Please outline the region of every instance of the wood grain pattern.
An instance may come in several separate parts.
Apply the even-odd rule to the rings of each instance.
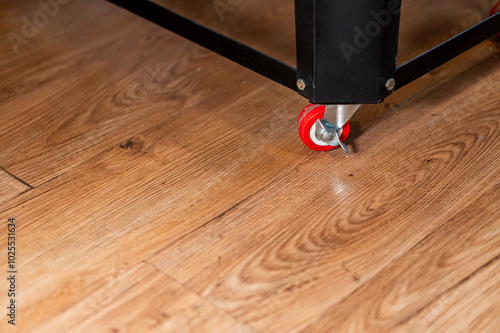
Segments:
[[[317,304],[335,304],[375,276],[380,270],[406,252],[450,218],[462,212],[462,208],[498,184],[499,171],[495,162],[499,157],[500,123],[497,100],[493,104],[494,87],[484,89],[480,80],[471,85],[472,78],[484,75],[485,82],[498,82],[500,65],[493,58],[489,65],[460,77],[456,91],[449,85],[415,101],[369,127],[357,141],[362,152],[371,151],[373,155],[355,154],[343,159],[325,153],[299,167],[297,173],[288,176],[214,222],[173,243],[150,260],[155,265],[260,331],[291,331],[305,324],[323,311]],[[489,202],[493,210],[498,210],[498,201],[491,197]],[[471,165],[478,166],[482,172],[470,173]],[[474,108],[467,100],[474,94]],[[383,132],[383,141],[375,140]],[[418,138],[403,141],[401,137]],[[191,267],[199,267],[195,275]],[[425,107],[432,100],[433,107]]]
[[[296,164],[309,158],[309,153],[300,157],[291,150],[301,151],[299,143],[293,144],[296,134],[284,131],[281,135],[274,135],[268,131],[283,125],[273,121],[276,115],[246,123],[238,132],[230,131],[240,119],[252,116],[247,108],[229,118],[221,111],[212,113],[208,118],[219,125],[212,130],[227,130],[225,140],[215,137],[202,143],[183,139],[206,128],[204,121],[190,122],[192,114],[158,125],[149,132],[141,133],[78,167],[72,173],[63,175],[0,207],[1,216],[16,217],[20,234],[24,234],[20,262],[31,268],[24,271],[25,278],[33,282],[24,291],[27,298],[20,309],[32,318],[31,324],[36,324],[36,313],[41,321],[53,316],[97,287],[110,268],[146,258],[163,246],[234,206],[275,179],[292,170]],[[61,294],[44,312],[38,312],[41,300],[38,296],[39,289],[54,293],[61,290],[71,290],[74,295]],[[251,94],[241,98],[249,106],[266,104]],[[57,272],[63,267],[69,273],[68,279]],[[71,287],[75,279],[84,279],[77,288]],[[275,149],[269,150],[266,142],[276,142]],[[201,108],[196,119],[200,119],[205,109]],[[131,191],[140,194],[130,197]],[[227,198],[214,202],[213,198]],[[235,98],[232,93],[227,99]],[[0,295],[0,302],[6,296]],[[75,188],[79,194],[75,198]],[[217,98],[217,103],[224,102]]]
[[[498,306],[498,302],[493,302],[485,304],[485,300],[499,300],[500,284],[498,280],[500,271],[500,264],[498,259],[489,262],[481,267],[470,276],[461,281],[459,285],[451,287],[438,297],[430,304],[418,314],[410,319],[405,325],[401,327],[400,331],[408,331],[411,327],[414,332],[425,330],[430,331],[471,332],[475,331],[484,332],[496,332],[500,326],[499,317],[500,310]]]
[[[494,304],[480,306],[476,297],[484,299],[498,300],[499,277],[492,274],[499,269],[500,255],[500,214],[499,210],[500,194],[500,184],[496,184],[491,190],[472,202],[406,253],[394,261],[368,282],[326,312],[303,332],[334,331],[350,332],[392,330],[404,332],[421,332],[431,329],[435,331],[464,331],[478,330],[482,332],[494,332],[498,330],[497,319],[500,314],[500,308]],[[472,323],[482,321],[482,317],[489,318],[483,322],[484,326],[480,329]],[[468,290],[467,285],[473,287]]]
[[[160,29],[102,1],[96,1],[98,7],[80,2],[69,5],[54,20],[86,10],[98,11],[103,7],[110,12],[105,17],[89,15],[79,16],[83,22],[75,22],[53,53],[39,58],[32,66],[33,74],[23,64],[36,55],[40,49],[24,50],[17,55],[11,52],[14,69],[22,72],[21,78],[11,75],[6,83],[6,108],[2,108],[1,140],[6,144],[0,156],[6,167],[19,177],[36,187],[110,147],[116,145],[157,124],[168,121],[202,105],[208,97],[215,99],[214,94],[233,94],[233,99],[245,93],[242,88],[236,94],[227,88],[238,86],[245,87],[246,78],[249,74],[256,78],[253,87],[268,81],[177,37],[170,35]],[[91,28],[84,34],[77,32],[83,26]],[[105,26],[92,22],[88,17],[104,22]],[[35,115],[26,121],[24,112]],[[66,40],[72,35],[79,36],[77,40]],[[135,25],[125,24],[131,20],[138,21]],[[124,30],[117,31],[114,26],[123,26]],[[220,77],[225,79],[218,82],[213,77]],[[278,87],[283,93],[287,89]],[[3,67],[11,65],[7,61]],[[293,101],[301,101],[298,96]]]
[[[237,84],[244,89],[252,89],[243,85],[248,80],[262,86],[273,87],[277,86],[258,76],[133,16],[103,1],[81,2],[75,1],[61,7],[59,13],[33,38],[19,46],[19,52],[15,53],[7,35],[12,32],[22,36],[20,17],[32,18],[40,9],[36,3],[26,0],[4,4],[4,19],[0,22],[1,48],[6,56],[0,64],[0,73],[4,86],[0,94],[5,106],[0,111],[0,140],[5,143],[0,153],[3,165],[28,183],[37,186],[69,170],[84,161],[154,125],[176,115],[175,109],[189,110],[215,94],[225,94],[228,86]],[[210,2],[179,2],[167,4],[181,12],[191,9],[195,18],[205,13],[203,22],[244,41],[289,63],[294,63],[292,3],[286,2],[277,6],[268,2],[246,1],[224,21],[220,21]],[[361,128],[378,116],[444,77],[451,79],[450,73],[463,71],[477,61],[495,53],[486,42],[477,49],[395,95],[381,105],[364,106],[353,119],[354,129]],[[293,106],[295,114],[306,105],[303,100],[293,95],[289,95],[296,102]],[[400,53],[401,59],[409,59],[416,50],[405,46]],[[476,18],[482,16],[483,7],[468,5]],[[417,33],[403,25],[403,36]],[[438,37],[434,37],[426,46],[433,46]],[[453,31],[463,28],[463,25],[453,25]],[[289,131],[295,130],[291,120]],[[427,40],[420,35],[422,45]],[[422,23],[414,28],[422,29]]]
[[[22,17],[31,18],[40,8],[36,1],[0,1],[0,80],[0,164],[34,189],[0,204],[0,221],[16,217],[19,246],[19,326],[13,329],[0,320],[0,332],[210,332],[453,331],[494,331],[498,326],[500,165],[499,43],[492,39],[398,92],[380,105],[363,106],[353,119],[354,131],[348,142],[353,153],[347,156],[341,151],[319,154],[307,151],[296,135],[296,117],[307,103],[294,93],[101,0],[71,1],[15,53],[7,37],[10,31],[19,32]],[[213,7],[213,1],[157,1],[287,62],[294,64],[293,1],[243,1],[221,21]],[[487,16],[489,1],[424,1],[404,3],[400,63]],[[6,267],[6,238],[0,238],[0,267]],[[2,193],[7,186],[21,186],[0,173]],[[6,294],[0,291],[0,304],[7,302]]]
[[[92,331],[121,332],[155,332],[178,331],[185,327],[189,327],[193,331],[203,332],[218,331],[241,333],[251,333],[253,330],[237,321],[196,294],[166,275],[160,272],[148,263],[143,262],[133,267],[128,268],[106,277],[106,284],[102,287],[79,301],[77,305],[69,311],[63,311],[61,315],[33,329],[32,332],[88,332]],[[126,307],[134,311],[122,311]]]

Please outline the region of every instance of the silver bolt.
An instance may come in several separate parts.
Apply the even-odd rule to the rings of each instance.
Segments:
[[[390,91],[394,90],[396,85],[396,81],[392,78],[388,80],[387,81],[385,86],[388,91]]]
[[[297,82],[297,86],[299,90],[303,91],[305,90],[307,85],[306,84],[305,80],[303,79],[298,79]]]
[[[334,140],[334,136],[333,132],[329,132],[325,129],[324,128],[320,128],[317,132],[316,135],[317,139],[319,139],[319,140],[327,143],[332,141]]]

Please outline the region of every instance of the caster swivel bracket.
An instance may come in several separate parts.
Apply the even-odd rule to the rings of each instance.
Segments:
[[[340,140],[341,130],[352,117],[356,111],[360,108],[361,105],[326,105],[324,114],[324,118],[317,120],[315,126],[315,135],[317,139],[325,143],[335,146],[339,145],[346,153],[350,153],[345,143]]]
[[[327,105],[325,110],[324,119],[330,124],[338,128],[342,128],[352,117],[355,113],[360,107],[362,105],[349,104],[351,105]]]
[[[333,125],[323,119],[318,119],[315,125],[316,127],[315,134],[317,139],[327,144],[335,146],[338,145],[347,153],[349,153],[348,149],[344,142],[342,142],[340,138],[341,128]]]

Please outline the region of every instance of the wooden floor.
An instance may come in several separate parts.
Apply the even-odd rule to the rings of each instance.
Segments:
[[[306,101],[293,92],[101,0],[68,0],[44,20],[38,1],[0,0],[0,202],[1,332],[426,332],[500,332],[500,42],[493,38],[391,96],[383,104],[362,106],[352,121],[354,131],[346,143],[354,153],[309,151],[299,140],[295,122]],[[158,1],[291,64],[295,64],[293,0],[245,0],[219,18],[212,1]],[[399,63],[404,62],[486,17],[493,2],[486,0],[404,1]],[[7,324],[7,218],[16,218],[17,326]],[[36,19],[40,28],[22,27]]]

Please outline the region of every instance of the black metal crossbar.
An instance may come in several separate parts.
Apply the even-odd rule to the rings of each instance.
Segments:
[[[293,90],[297,91],[312,102],[320,104],[360,104],[378,103],[398,89],[410,83],[484,41],[500,31],[500,12],[399,67],[395,68],[400,11],[392,12],[392,17],[386,16],[387,24],[383,24],[381,17],[392,9],[400,7],[402,0],[357,0],[353,1],[335,0],[296,0],[297,69],[238,41],[182,16],[149,0],[106,0],[129,11],[266,77]],[[363,53],[353,61],[345,62],[341,46],[347,44],[344,38],[352,39],[353,32],[360,31],[360,27],[377,28],[373,17],[380,20],[380,33],[370,36],[369,42],[362,51],[350,46],[354,53]],[[394,88],[386,83],[392,80],[396,82]]]
[[[197,23],[178,14],[153,2],[146,0],[106,0],[156,24],[216,53],[233,61],[291,89],[296,91],[296,69],[278,60],[235,40]]]
[[[443,43],[401,66],[396,71],[396,89],[399,89],[442,65],[470,49],[494,35],[500,31],[500,13],[497,14]]]

